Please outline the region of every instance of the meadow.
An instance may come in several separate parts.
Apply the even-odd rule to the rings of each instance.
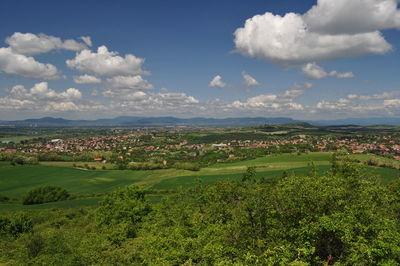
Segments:
[[[89,206],[96,205],[100,198],[107,193],[128,185],[134,184],[145,189],[151,194],[159,195],[176,192],[181,188],[193,186],[199,181],[205,184],[212,184],[225,179],[240,180],[247,167],[251,166],[256,168],[258,178],[271,179],[279,178],[286,172],[287,174],[306,175],[310,172],[313,161],[319,174],[322,174],[330,169],[331,153],[310,153],[301,155],[293,154],[271,155],[252,160],[224,163],[220,163],[195,171],[171,169],[138,171],[126,170],[87,170],[73,168],[70,164],[47,162],[35,165],[12,166],[6,162],[0,162],[0,194],[15,200],[10,203],[0,204],[0,211],[44,208]],[[43,185],[55,185],[66,189],[77,199],[60,202],[50,203],[37,206],[23,206],[19,201],[26,192],[33,188]],[[380,177],[382,183],[386,184],[399,177],[399,170],[379,167],[366,166],[366,174]],[[361,160],[366,156],[360,155]]]

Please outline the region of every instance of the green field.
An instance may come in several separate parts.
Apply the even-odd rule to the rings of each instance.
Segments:
[[[372,154],[352,154],[348,156],[352,159],[355,159],[360,161],[363,162],[367,162],[368,160],[372,160],[377,162],[379,163],[386,164],[384,163],[390,164],[398,168],[400,168],[400,161],[395,160],[393,159],[380,156]]]
[[[28,141],[39,137],[48,138],[54,138],[58,135],[33,135],[31,136],[16,136],[4,137],[0,137],[0,142],[4,141],[8,141],[16,143],[20,143],[22,141]]]
[[[1,174],[0,183],[0,193],[9,197],[15,198],[19,198],[31,188],[46,184],[60,186],[77,195],[104,193],[142,180],[151,173],[148,171],[116,171],[112,170],[100,171],[95,171],[82,170],[64,167],[47,166],[39,165],[27,165],[25,166],[2,166],[0,169]]]
[[[224,179],[239,180],[248,165],[256,167],[258,177],[269,179],[281,177],[284,171],[301,175],[306,175],[310,170],[310,163],[314,162],[319,173],[323,173],[329,170],[330,153],[312,153],[301,155],[293,154],[273,155],[246,161],[216,164],[194,172],[190,171],[173,169],[141,171],[123,170],[86,170],[76,169],[63,164],[51,163],[39,165],[12,166],[6,162],[0,162],[0,195],[4,195],[17,200],[21,199],[24,194],[32,188],[43,185],[55,185],[65,188],[72,194],[80,198],[62,202],[44,204],[39,206],[23,206],[18,202],[0,204],[0,210],[26,209],[85,206],[95,205],[103,194],[134,183],[150,191],[175,191],[182,187],[193,186],[199,178],[205,184],[211,184]],[[366,174],[380,177],[384,184],[399,177],[399,170],[379,167],[366,167]]]

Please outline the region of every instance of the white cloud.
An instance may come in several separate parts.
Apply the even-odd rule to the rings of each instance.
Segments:
[[[246,102],[252,105],[261,105],[267,102],[272,102],[278,99],[278,96],[273,94],[262,94],[264,95],[260,95],[253,97],[249,98]]]
[[[285,65],[291,65],[302,64],[315,61],[328,60],[346,57],[370,54],[383,54],[391,50],[392,46],[384,39],[378,30],[398,27],[400,19],[399,13],[394,5],[395,0],[319,0],[317,5],[304,15],[289,13],[282,16],[273,14],[268,12],[262,15],[257,15],[247,20],[243,28],[238,28],[235,32],[235,43],[237,51],[247,56],[256,57]],[[348,22],[355,22],[354,26]],[[370,15],[374,15],[372,21]]]
[[[136,76],[118,76],[107,79],[107,88],[102,92],[103,96],[110,98],[117,98],[125,100],[127,99],[132,100],[137,100],[143,98],[148,95],[142,91],[145,90],[150,90],[154,89],[153,85],[148,82],[148,81],[143,79],[140,75]]]
[[[117,76],[106,79],[110,87],[118,89],[118,88],[123,89],[144,90],[150,90],[155,88],[148,81],[143,79],[140,75],[136,75],[138,76]]]
[[[84,50],[77,54],[75,58],[71,60],[67,60],[66,63],[68,67],[76,69],[79,71],[87,73],[93,73],[102,76],[123,76],[132,75],[147,74],[147,72],[142,70],[142,66],[144,62],[144,59],[135,56],[131,54],[128,54],[123,57],[119,56],[117,52],[110,52],[106,46],[100,46],[96,53],[89,50]]]
[[[47,82],[41,82],[34,85],[32,88],[28,89],[21,85],[16,85],[9,90],[9,94],[5,97],[0,98],[0,109],[5,110],[26,110],[34,112],[35,111],[62,111],[79,110],[79,106],[75,103],[82,99],[82,93],[78,90],[74,88],[70,88],[62,92],[57,92],[49,88]]]
[[[329,76],[331,77],[335,77],[340,79],[349,78],[353,78],[354,74],[351,72],[340,73],[335,70],[332,71],[328,73],[325,69],[318,65],[314,62],[310,63],[309,63],[302,66],[302,71],[305,77],[312,79],[321,79]]]
[[[43,111],[48,112],[61,112],[74,111],[78,111],[80,110],[79,106],[72,102],[50,102],[43,106]]]
[[[20,99],[42,100],[57,101],[73,100],[77,100],[81,99],[82,95],[80,91],[74,88],[70,88],[63,92],[59,93],[49,88],[47,82],[41,82],[35,84],[31,89],[27,89],[21,85],[17,85],[11,88],[10,94],[13,98]]]
[[[146,92],[141,91],[123,90],[113,90],[110,89],[103,91],[102,95],[105,97],[117,99],[120,99],[124,101],[138,101],[146,99],[148,96]]]
[[[304,16],[304,19],[310,31],[331,34],[353,34],[370,32],[392,28],[400,28],[400,12],[397,7],[397,0],[318,0],[316,5],[311,8]]]
[[[244,82],[245,86],[250,87],[260,86],[260,83],[253,77],[248,74],[247,74],[243,72],[242,75],[244,79]]]
[[[395,94],[399,94],[398,93],[392,92],[384,92],[380,94],[367,95],[349,94],[347,96],[348,99],[355,100],[361,100],[365,101],[374,100],[382,100],[389,99],[393,98]]]
[[[279,111],[286,112],[296,110],[304,110],[304,105],[294,102],[294,100],[304,94],[304,90],[312,87],[311,83],[308,82],[302,85],[294,84],[291,88],[287,90],[282,94],[263,94],[253,97],[251,97],[244,101],[237,100],[227,106],[230,108],[238,108],[243,110],[252,111],[264,111],[264,112],[269,110],[275,112]]]
[[[384,100],[384,106],[390,108],[400,108],[400,99],[392,99],[388,100]]]
[[[71,39],[62,41],[60,38],[43,34],[35,35],[37,34],[15,32],[12,36],[8,37],[5,41],[15,53],[26,55],[32,55],[46,53],[52,50],[58,49],[62,49],[74,51],[79,51],[88,47],[85,43],[81,43]],[[86,40],[90,40],[90,38],[85,36]]]
[[[121,112],[128,113],[154,115],[181,114],[194,114],[200,110],[199,101],[195,98],[184,93],[147,93],[140,91],[135,91],[128,95],[120,101],[110,103],[110,108],[114,110],[114,112],[121,113]]]
[[[90,36],[81,36],[80,39],[83,40],[86,45],[90,47],[92,46],[92,41]]]
[[[321,100],[314,106],[309,106],[309,111],[320,116],[325,116],[330,119],[340,117],[344,118],[349,117],[349,114],[354,117],[367,117],[376,116],[374,117],[389,115],[400,114],[400,99],[392,98],[400,93],[399,91],[394,91],[392,92],[383,92],[379,94],[366,95],[350,94],[345,98],[341,98],[336,101]]]
[[[160,100],[165,103],[169,103],[167,104],[172,106],[176,105],[187,104],[196,104],[200,102],[197,99],[192,96],[190,96],[185,93],[176,93],[170,92],[168,93],[158,93],[153,95],[154,99],[156,99],[156,101]]]
[[[303,73],[307,78],[314,79],[320,79],[324,78],[329,75],[328,74],[323,68],[319,66],[314,62],[313,63],[309,63],[303,66],[302,69]]]
[[[102,82],[101,79],[97,78],[97,77],[86,74],[84,75],[78,76],[74,76],[73,79],[75,83],[80,84],[98,84]]]
[[[354,78],[356,76],[351,72],[338,73],[337,71],[331,71],[329,74],[329,76],[332,76],[337,78],[342,79]]]
[[[298,84],[296,83],[289,88],[293,90],[305,89],[309,89],[313,87],[313,84],[310,82],[306,82],[303,84]]]
[[[298,89],[292,89],[290,90],[286,90],[283,96],[284,98],[293,99],[297,98],[304,94],[304,90]]]
[[[228,86],[225,82],[222,81],[222,77],[219,75],[218,75],[214,77],[210,82],[208,86],[211,87],[215,87],[224,88]]]
[[[58,72],[57,68],[53,65],[49,64],[44,64],[37,61],[32,57],[27,56],[20,54],[15,53],[11,48],[0,48],[0,71],[9,74],[14,74],[30,78],[55,79],[59,78]]]

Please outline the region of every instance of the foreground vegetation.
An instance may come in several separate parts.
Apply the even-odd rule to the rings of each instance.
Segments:
[[[134,184],[145,190],[147,194],[158,200],[160,196],[177,192],[181,188],[186,189],[194,186],[198,178],[205,184],[213,184],[221,180],[231,180],[238,181],[247,167],[255,167],[257,177],[270,180],[278,179],[285,175],[292,174],[303,176],[309,173],[313,164],[320,175],[330,169],[331,153],[310,153],[301,155],[295,154],[269,155],[252,160],[224,163],[219,163],[194,171],[179,169],[142,170],[138,171],[124,170],[90,170],[73,168],[73,165],[57,164],[12,166],[7,162],[0,163],[0,195],[9,200],[0,200],[0,210],[18,210],[44,208],[61,207],[91,206],[97,203],[99,198],[119,188]],[[56,186],[66,189],[71,196],[68,201],[64,201],[39,205],[22,205],[23,199],[29,191],[47,185]],[[390,168],[370,166],[360,160],[367,160],[364,154],[356,156],[346,157],[346,160],[356,161],[366,166],[368,177],[377,176],[382,183],[386,184],[399,177],[399,170]],[[344,157],[337,158],[344,161]]]
[[[381,127],[373,128],[343,127],[319,128],[304,123],[298,124],[237,129],[86,129],[42,129],[31,133],[27,130],[16,131],[15,137],[24,139],[0,142],[0,265],[266,265],[396,265],[400,259],[400,145],[396,144],[400,138],[396,127],[380,133]],[[14,135],[6,130],[2,134],[9,139]]]
[[[321,175],[312,166],[308,174],[300,176],[290,174],[274,180],[262,179],[255,174],[254,168],[249,168],[239,181],[224,180],[212,185],[203,184],[199,181],[196,186],[166,197],[159,203],[151,203],[140,188],[131,186],[112,192],[105,197],[98,208],[51,209],[38,211],[10,212],[1,214],[0,263],[15,265],[27,264],[42,265],[82,265],[91,264],[114,265],[140,264],[149,265],[213,265],[313,265],[320,264],[355,265],[396,265],[400,258],[400,180],[382,186],[377,178],[368,178],[365,172],[359,165],[349,162],[341,163],[334,161],[329,171]]]

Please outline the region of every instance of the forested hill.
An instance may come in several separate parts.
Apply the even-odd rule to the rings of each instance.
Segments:
[[[271,125],[290,124],[306,122],[316,126],[359,125],[359,126],[382,125],[400,125],[400,118],[353,118],[337,120],[317,120],[313,121],[307,120],[302,121],[286,117],[253,117],[231,118],[205,118],[201,117],[189,118],[165,117],[150,117],[128,116],[120,116],[115,118],[111,118],[91,120],[70,120],[62,118],[45,117],[36,119],[31,119],[7,121],[3,120],[0,121],[0,127],[113,127],[117,126],[128,127],[136,126],[140,127],[169,126],[192,126],[215,127],[247,127],[265,125]]]
[[[46,117],[38,119],[31,119],[11,121],[0,121],[0,125],[12,127],[95,127],[130,126],[200,126],[223,127],[258,126],[256,125],[273,124],[285,124],[299,122],[290,118],[281,117],[267,118],[262,117],[248,118],[225,118],[221,119],[213,118],[203,118],[199,117],[195,118],[158,117],[145,117],[123,116],[114,118],[91,120],[70,120],[59,118]]]

